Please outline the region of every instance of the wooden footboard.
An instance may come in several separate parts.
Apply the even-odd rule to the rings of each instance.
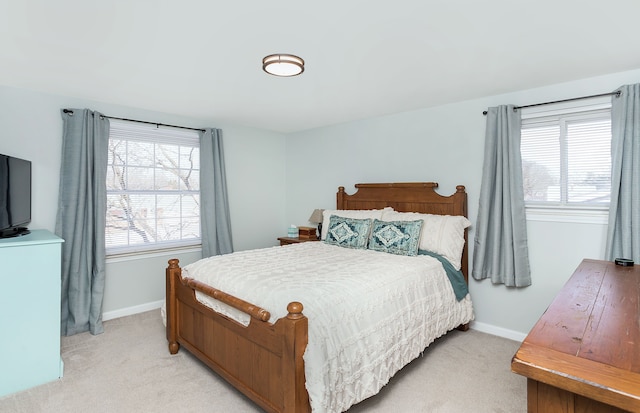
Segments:
[[[303,355],[308,341],[308,320],[302,313],[303,305],[294,301],[287,306],[289,314],[273,324],[268,322],[270,315],[263,309],[189,278],[182,278],[178,260],[171,259],[166,270],[166,295],[167,325],[166,332],[170,354],[176,354],[181,345],[239,390],[268,412],[298,413],[311,411],[305,384]],[[203,305],[196,300],[195,291],[200,291],[251,316],[249,325],[245,326]]]

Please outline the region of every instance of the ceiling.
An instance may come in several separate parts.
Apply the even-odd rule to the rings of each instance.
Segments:
[[[640,0],[541,0],[525,2],[510,0],[338,0],[327,0],[316,3],[298,0],[206,0],[115,0],[107,1],[67,0],[0,0],[0,84],[169,113],[186,117],[209,119],[286,133],[355,120],[640,68]],[[271,53],[293,53],[307,61],[304,74],[290,78],[271,77],[262,71],[261,59]]]

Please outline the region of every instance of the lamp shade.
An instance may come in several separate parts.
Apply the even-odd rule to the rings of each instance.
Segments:
[[[309,219],[309,222],[317,224],[322,223],[323,219],[323,213],[324,209],[315,209],[311,215]]]
[[[263,70],[267,73],[277,76],[286,77],[295,76],[301,74],[304,70],[304,60],[297,56],[289,54],[272,54],[263,58]]]

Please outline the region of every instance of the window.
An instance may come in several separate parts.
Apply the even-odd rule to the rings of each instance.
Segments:
[[[610,102],[600,100],[588,103],[580,102],[579,106],[574,102],[569,106],[536,112],[523,110],[522,117],[521,149],[525,200],[527,207],[545,206],[549,207],[598,208],[605,208],[609,206],[611,186],[611,123]]]
[[[107,180],[106,245],[108,255],[161,249],[200,244],[199,171],[199,134],[195,131],[173,128],[160,128],[154,125],[115,120],[110,120],[110,129]]]

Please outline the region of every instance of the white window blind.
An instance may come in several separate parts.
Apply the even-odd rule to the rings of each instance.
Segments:
[[[199,134],[195,131],[151,125],[134,122],[110,120],[110,130],[107,180],[106,246],[108,255],[152,250],[200,244],[199,149]]]
[[[586,207],[607,206],[610,200],[611,180],[611,126],[610,103],[597,102],[589,104],[581,102],[580,106],[566,107],[526,113],[523,111],[521,148],[525,202],[529,206]]]

